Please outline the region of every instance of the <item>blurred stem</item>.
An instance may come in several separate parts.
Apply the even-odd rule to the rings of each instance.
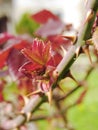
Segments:
[[[28,114],[35,110],[42,102],[43,101],[41,97],[39,96],[41,95],[35,95],[32,97],[33,98],[29,100],[28,104],[25,105],[21,113],[15,118],[11,120],[10,119],[3,122],[0,122],[0,128],[5,129],[3,130],[8,130],[16,128],[20,126],[26,122],[27,122]]]
[[[91,32],[92,28],[96,15],[98,8],[98,0],[95,0],[91,1],[93,0],[88,0],[91,5],[92,3],[92,8],[91,8],[93,12],[94,12],[93,17],[90,21],[87,22],[89,22],[86,27],[87,33],[86,32],[83,38],[85,41],[90,38],[91,38]]]
[[[77,86],[70,91],[66,94],[58,98],[56,97],[54,98],[58,101],[60,101],[65,99],[71,95],[80,88],[81,88],[81,84],[77,84],[79,85]],[[94,69],[93,66],[91,66],[88,71],[83,81],[86,81],[93,70]]]
[[[66,113],[62,113],[62,110],[60,102],[55,101],[56,107],[58,111],[58,112],[62,118],[63,119],[65,128],[67,128],[67,123],[68,123],[66,115]]]

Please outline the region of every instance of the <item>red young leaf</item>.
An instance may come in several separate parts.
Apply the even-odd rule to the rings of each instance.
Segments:
[[[9,72],[13,79],[16,79],[21,77],[24,75],[22,73],[17,70],[21,67],[19,66],[22,66],[27,60],[18,50],[14,49],[13,48],[10,52],[10,53],[7,59],[7,63]]]
[[[12,35],[7,33],[7,32],[3,33],[0,33],[0,45],[4,44],[7,40],[15,38],[16,37]]]
[[[57,35],[52,35],[54,36],[50,36],[49,35],[48,40],[52,42],[54,44],[52,46],[54,50],[56,50],[60,48],[62,46],[63,46],[65,50],[69,50],[67,49],[72,45],[72,41],[69,39],[65,37],[67,36]]]
[[[27,76],[31,78],[36,78],[37,76],[39,80],[43,74],[47,73],[48,74],[45,74],[49,76],[50,74],[54,69],[60,62],[62,58],[62,56],[54,50],[50,50],[52,49],[52,43],[48,42],[46,42],[46,43],[41,40],[35,39],[34,38],[32,45],[31,45],[27,48],[22,49],[22,53],[26,56],[29,61],[30,59],[30,62],[28,62],[23,65],[19,68],[19,72],[20,71],[26,75]]]
[[[0,68],[2,68],[5,64],[9,53],[9,49],[7,50],[0,51]]]
[[[23,73],[28,77],[31,78],[36,78],[34,77],[42,74],[43,74],[45,70],[45,67],[39,64],[30,62],[27,62],[19,68],[19,71]]]
[[[55,15],[49,11],[47,10],[43,10],[31,16],[35,21],[41,24],[45,24],[49,19],[58,20],[60,19]]]
[[[63,30],[64,32],[65,25],[62,21],[58,20],[49,19],[47,22],[48,23],[46,23],[39,28],[36,32],[37,35],[45,38],[49,36],[54,35],[61,34],[62,32]]]
[[[59,53],[55,53],[48,62],[47,65],[55,67],[59,64],[62,58],[62,57]]]
[[[4,46],[4,49],[0,50],[0,68],[2,68],[6,63],[6,61],[11,50],[11,49],[15,48],[19,50],[20,50],[25,47],[29,45],[30,42],[26,40],[19,38],[14,38],[12,41],[12,39],[7,42]]]
[[[45,65],[48,61],[50,58],[50,50],[51,52],[50,42],[47,42],[46,45],[43,41],[36,39],[34,39],[32,44],[33,45],[29,47],[31,48],[24,48],[22,51],[23,54],[32,62],[33,62],[37,63],[41,65]]]

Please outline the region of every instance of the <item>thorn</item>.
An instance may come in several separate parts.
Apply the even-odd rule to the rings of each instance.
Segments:
[[[27,121],[29,121],[31,117],[31,113],[29,111],[27,114]]]
[[[46,93],[48,97],[49,104],[51,105],[52,101],[52,91],[51,87],[47,93]]]
[[[67,52],[61,44],[61,50],[60,54],[63,56],[65,56]]]
[[[27,97],[29,97],[29,96],[41,93],[41,92],[40,88],[39,90],[37,90],[28,94]]]
[[[82,48],[78,47],[76,51],[76,58],[79,56],[80,50]]]
[[[92,18],[94,14],[94,11],[91,9],[90,9],[87,14],[87,17],[85,22],[89,22]]]
[[[92,39],[88,39],[86,42],[87,45],[93,45],[93,43]]]
[[[60,89],[64,94],[64,91],[58,84],[58,89]]]
[[[70,71],[68,74],[68,78],[69,77],[77,83],[79,82],[73,77],[73,76]]]
[[[92,60],[90,55],[89,46],[86,45],[83,47],[82,48],[84,52],[88,57],[90,61],[91,65],[92,64]]]
[[[24,101],[25,105],[27,104],[29,100],[27,96],[22,96]]]
[[[66,38],[70,40],[74,43],[77,41],[77,36],[64,36],[64,38]]]

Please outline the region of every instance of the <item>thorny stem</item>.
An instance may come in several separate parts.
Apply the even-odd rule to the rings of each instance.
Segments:
[[[65,99],[75,92],[77,90],[80,88],[81,88],[81,84],[77,84],[79,85],[77,86],[71,90],[71,91],[64,95],[58,98],[57,97],[55,98],[57,101],[61,101],[61,100]],[[93,67],[91,67],[88,71],[83,81],[87,80],[90,74],[93,70]]]
[[[65,77],[65,76],[68,72],[70,68],[70,67],[73,63],[75,61],[74,57],[75,59],[75,53],[78,47],[81,47],[83,43],[83,40],[88,40],[86,39],[90,38],[90,34],[91,30],[95,17],[97,9],[98,1],[98,0],[89,0],[88,2],[90,6],[88,7],[92,8],[93,12],[94,10],[94,15],[91,21],[87,23],[84,25],[82,25],[81,30],[79,34],[78,40],[76,44],[77,45],[72,46],[72,48],[68,51],[67,55],[63,58],[61,62],[57,67],[55,71],[58,72],[58,76],[59,75],[57,80],[52,86],[52,88],[55,88],[57,84],[58,81]],[[40,105],[41,104],[44,97],[43,98],[39,95],[36,95],[34,98],[30,99],[29,103],[25,106],[24,106],[23,110],[23,114],[18,115],[15,119],[10,120],[6,121],[6,125],[5,126],[5,122],[2,121],[2,123],[0,123],[0,128],[3,129],[9,130],[20,126],[21,125],[25,122],[26,122],[27,114],[28,113],[34,111],[36,107]],[[82,20],[85,21],[85,18]]]
[[[48,119],[46,120],[54,118],[61,117],[61,115],[57,112],[55,113],[54,114],[50,116],[48,115],[44,115],[32,116],[30,120],[31,121],[36,121],[43,120]],[[76,105],[76,101],[75,103],[69,105],[61,110],[61,111],[63,114],[68,110],[74,106]]]
[[[87,16],[84,17],[83,22],[81,26],[81,28],[78,35],[78,39],[75,45],[73,45],[65,56],[57,67],[55,71],[54,70],[55,75],[56,73],[60,76],[58,76],[58,81],[59,81],[63,78],[65,77],[69,70],[71,65],[72,65],[76,58],[75,55],[77,49],[85,44],[85,43],[84,41],[89,39],[91,35],[91,32],[92,28],[95,18],[97,10],[98,2],[98,0],[90,0],[87,2],[90,2],[88,3],[92,5],[90,6],[89,4],[90,8],[94,11],[94,14],[91,20],[91,21],[88,22],[88,20],[85,24],[84,22]],[[53,88],[57,87],[56,86],[56,83],[54,83]],[[88,11],[89,10],[87,10],[86,15]]]
[[[67,124],[68,122],[66,116],[65,115],[67,114],[62,113],[62,109],[60,103],[55,101],[56,106],[60,115],[61,115],[62,119],[63,119],[65,128],[67,128]]]
[[[7,120],[3,122],[0,122],[0,128],[6,130],[14,129],[14,128],[18,127],[23,124],[27,121],[27,115],[36,109],[37,105],[38,107],[39,105],[42,101],[41,97],[39,96],[41,95],[34,95],[34,98],[30,99],[28,103],[28,104],[25,105],[22,111],[16,118],[11,120]]]

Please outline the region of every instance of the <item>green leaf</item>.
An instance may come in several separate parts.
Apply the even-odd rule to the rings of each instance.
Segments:
[[[25,13],[21,18],[19,22],[19,23],[16,24],[16,32],[20,34],[25,34],[26,33],[32,35],[33,35],[33,34],[39,26],[39,24],[31,18],[29,14]]]
[[[98,128],[98,80],[95,78],[98,77],[98,69],[95,69],[91,74],[88,79],[88,86],[89,88],[87,93],[85,97],[85,99],[81,104],[74,107],[68,111],[68,117],[70,122],[73,126],[75,129],[76,130],[97,130]]]
[[[10,101],[14,102],[15,101],[16,103],[16,98],[18,91],[18,90],[17,86],[15,82],[10,82],[12,83],[8,83],[5,87],[3,91],[4,98],[6,101]]]

